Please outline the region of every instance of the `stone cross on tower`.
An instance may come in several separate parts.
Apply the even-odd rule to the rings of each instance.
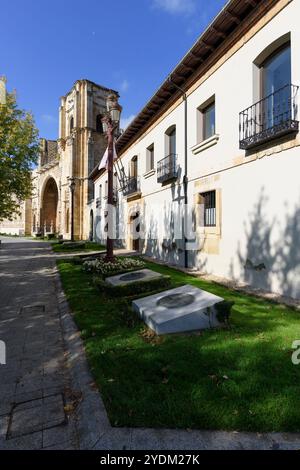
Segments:
[[[7,81],[5,77],[4,76],[0,76],[0,105],[5,105],[6,103],[6,81]]]

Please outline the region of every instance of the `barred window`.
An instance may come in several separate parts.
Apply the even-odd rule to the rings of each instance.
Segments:
[[[216,226],[216,191],[208,191],[210,192],[202,193],[201,195],[203,199],[204,205],[204,226],[207,227],[211,227]]]

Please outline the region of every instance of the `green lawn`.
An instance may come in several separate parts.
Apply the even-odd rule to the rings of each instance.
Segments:
[[[92,242],[86,242],[84,248],[79,248],[73,249],[75,248],[63,246],[63,244],[60,244],[56,242],[55,242],[53,243],[52,244],[52,248],[54,252],[61,253],[68,253],[73,252],[71,253],[82,252],[102,251],[106,250],[106,247],[98,243]]]
[[[81,267],[65,260],[58,261],[64,288],[84,340],[88,359],[94,377],[103,397],[112,425],[117,426],[189,428],[255,431],[300,431],[300,366],[292,365],[291,358],[293,341],[300,338],[300,313],[290,308],[236,292],[210,282],[203,281],[166,267],[147,262],[149,268],[171,276],[174,286],[184,283],[189,283],[235,302],[230,329],[186,335],[153,336],[128,308],[124,300],[108,299],[101,296],[91,282],[92,276],[81,271]]]

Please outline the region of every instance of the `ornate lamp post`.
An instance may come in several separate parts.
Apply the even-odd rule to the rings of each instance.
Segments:
[[[74,242],[74,199],[75,185],[76,185],[74,177],[70,177],[69,180],[69,186],[71,193],[71,241]]]
[[[118,129],[119,125],[122,108],[118,102],[118,97],[112,94],[108,96],[107,101],[107,111],[106,115],[102,118],[103,130],[107,137],[108,143],[108,157],[107,161],[108,179],[108,210],[111,211],[113,204],[113,174],[114,152],[114,132]],[[107,243],[107,248],[106,261],[112,262],[114,259],[113,248],[114,240],[109,237],[109,232],[108,230]]]

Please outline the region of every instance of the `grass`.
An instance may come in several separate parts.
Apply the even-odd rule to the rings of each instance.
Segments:
[[[66,253],[73,252],[71,253],[82,252],[102,251],[106,250],[106,247],[98,243],[92,242],[86,242],[84,247],[80,248],[74,248],[66,246],[62,246],[64,245],[56,242],[55,242],[53,243],[52,244],[52,248],[54,252],[61,253]]]
[[[153,336],[128,308],[122,299],[107,299],[101,296],[91,281],[92,275],[82,272],[81,267],[61,259],[58,263],[64,288],[83,338],[90,367],[103,398],[112,426],[187,428],[256,431],[300,431],[300,366],[293,365],[291,361],[293,340],[300,339],[300,313],[290,308],[255,297],[232,291],[216,284],[197,279],[167,267],[147,262],[147,267],[170,276],[174,287],[186,282],[235,302],[230,329],[185,335]]]

